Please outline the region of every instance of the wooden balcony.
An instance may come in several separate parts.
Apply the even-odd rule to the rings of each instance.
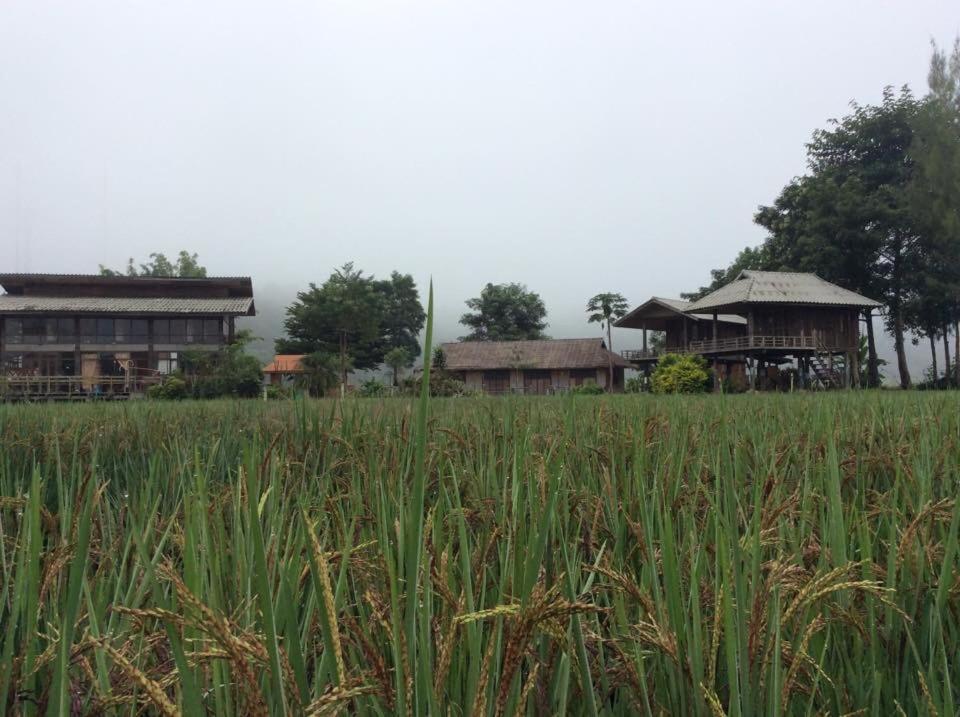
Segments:
[[[752,336],[741,336],[712,340],[691,341],[689,345],[689,352],[706,355],[720,353],[738,352],[762,350],[781,351],[801,350],[814,351],[820,348],[815,337],[811,336],[768,336],[756,335]]]
[[[681,346],[673,346],[658,349],[638,350],[624,350],[619,353],[625,360],[633,362],[644,362],[655,361],[665,354],[674,353],[680,354],[688,352]]]
[[[158,374],[125,376],[102,376],[10,375],[0,375],[0,400],[54,400],[123,399],[144,394],[149,387],[162,381],[164,377]]]

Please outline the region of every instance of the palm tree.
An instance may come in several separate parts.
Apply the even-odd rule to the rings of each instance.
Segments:
[[[613,391],[614,377],[612,335],[612,321],[623,317],[628,312],[628,302],[622,294],[616,293],[601,293],[591,298],[588,302],[586,310],[588,314],[588,323],[601,323],[601,330],[606,329],[607,335],[608,360],[609,364],[608,391]]]
[[[413,362],[413,358],[410,353],[406,348],[397,346],[391,349],[387,352],[384,358],[385,364],[393,370],[393,385],[395,388],[398,384],[399,374],[401,369],[409,367]]]
[[[306,389],[311,396],[322,397],[332,388],[338,384],[341,366],[337,356],[323,352],[316,352],[305,356],[300,360],[305,373],[300,375],[298,383],[302,389]]]

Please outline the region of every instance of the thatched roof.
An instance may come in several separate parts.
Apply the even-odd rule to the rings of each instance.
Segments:
[[[615,366],[625,367],[630,365],[620,356],[607,350],[604,341],[598,338],[568,339],[494,342],[490,341],[467,341],[442,344],[447,370],[457,371],[511,369],[586,369],[607,367],[611,355]]]

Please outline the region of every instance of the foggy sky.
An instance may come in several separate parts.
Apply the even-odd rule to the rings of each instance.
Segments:
[[[451,339],[465,332],[456,319],[486,282],[522,281],[544,297],[553,337],[595,335],[582,310],[588,297],[601,291],[621,291],[635,305],[652,295],[673,296],[707,282],[709,269],[727,264],[741,248],[764,239],[751,214],[805,168],[804,144],[814,129],[847,112],[849,101],[877,102],[884,86],[908,84],[923,95],[932,38],[947,46],[960,28],[960,5],[956,1],[684,3],[513,1],[456,2],[56,2],[0,0],[0,270],[88,273],[157,251],[195,250],[213,275],[252,275],[260,305],[274,312],[310,281],[319,282],[346,260],[382,277],[395,268],[436,285],[438,338]],[[622,330],[614,337],[617,349],[638,344],[637,332]],[[929,364],[928,350],[915,351],[914,372]]]

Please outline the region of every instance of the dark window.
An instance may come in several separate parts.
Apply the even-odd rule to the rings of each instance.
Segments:
[[[57,331],[60,343],[76,343],[76,331],[75,320],[71,318],[59,318],[57,321]]]
[[[96,321],[97,332],[96,333],[96,339],[97,343],[113,343],[115,334],[114,331],[114,320],[110,318],[98,318]]]
[[[185,343],[187,339],[187,322],[183,319],[170,319],[170,328],[169,339],[170,343]]]
[[[81,343],[96,343],[96,319],[90,318],[82,318],[80,321],[80,325]]]
[[[510,374],[509,370],[492,370],[488,371],[484,371],[482,381],[483,389],[485,392],[494,394],[508,392],[510,388]]]
[[[189,319],[187,322],[187,343],[200,343],[203,339],[203,320],[199,319]]]
[[[153,322],[153,339],[155,343],[169,343],[170,337],[170,319],[155,319]]]
[[[26,318],[22,320],[23,330],[23,339],[25,343],[42,343],[46,332],[46,323],[44,319],[40,318]]]
[[[203,319],[203,335],[205,343],[219,343],[222,336],[221,323],[220,319]]]
[[[4,332],[5,340],[10,343],[22,343],[23,337],[23,329],[22,320],[18,318],[6,318],[4,321]]]
[[[142,344],[148,342],[148,321],[145,319],[132,319],[130,331],[131,340],[133,343]]]
[[[124,318],[114,319],[115,329],[115,338],[118,343],[126,343],[130,341],[131,329],[131,320]]]
[[[123,363],[114,356],[116,355],[109,353],[99,354],[99,368],[101,376],[120,376],[124,375]]]

